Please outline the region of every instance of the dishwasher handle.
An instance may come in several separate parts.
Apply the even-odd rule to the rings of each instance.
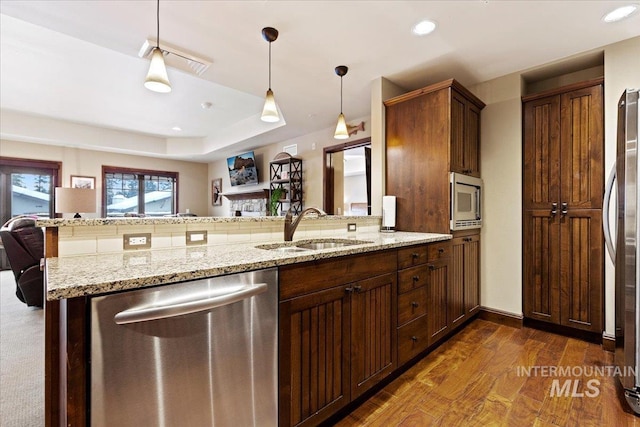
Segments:
[[[267,290],[267,283],[259,283],[242,287],[240,290],[226,294],[209,298],[189,300],[167,305],[127,309],[114,315],[114,320],[116,324],[121,325],[174,317],[189,314],[205,311],[231,304],[260,294]]]

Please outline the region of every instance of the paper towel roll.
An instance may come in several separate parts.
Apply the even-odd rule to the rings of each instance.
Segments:
[[[396,212],[396,196],[383,196],[382,211],[382,224],[381,231],[386,232],[395,232]]]

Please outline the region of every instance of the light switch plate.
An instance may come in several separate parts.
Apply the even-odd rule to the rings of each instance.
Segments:
[[[352,231],[356,231],[357,228],[356,223],[348,223],[347,227],[347,231],[351,232]]]
[[[199,231],[186,231],[186,246],[199,245],[205,245],[207,242],[207,230],[201,230]]]
[[[123,234],[123,246],[124,250],[151,249],[151,233],[136,233],[132,234]]]

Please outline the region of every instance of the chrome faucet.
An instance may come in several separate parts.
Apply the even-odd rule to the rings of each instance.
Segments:
[[[284,233],[284,241],[292,241],[294,233],[300,222],[305,215],[310,212],[314,212],[321,216],[327,216],[326,212],[320,209],[311,207],[304,209],[296,218],[293,222],[293,215],[290,207],[285,216]]]

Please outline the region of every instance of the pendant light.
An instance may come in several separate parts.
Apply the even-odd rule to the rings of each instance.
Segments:
[[[164,60],[163,52],[159,47],[159,0],[157,0],[157,30],[156,47],[153,48],[149,70],[144,83],[145,87],[156,92],[167,93],[171,91],[171,85],[169,81]]]
[[[342,80],[343,76],[347,74],[348,70],[347,66],[342,65],[335,68],[335,72],[340,78],[341,85],[340,94],[340,112],[337,124],[334,135],[334,139],[345,139],[349,138],[346,122],[342,111],[343,97],[343,87]]]
[[[269,86],[266,95],[263,111],[261,116],[261,120],[267,122],[276,122],[280,120],[278,110],[271,86],[271,43],[277,39],[279,33],[275,28],[269,27],[262,28],[262,36],[269,44]]]

